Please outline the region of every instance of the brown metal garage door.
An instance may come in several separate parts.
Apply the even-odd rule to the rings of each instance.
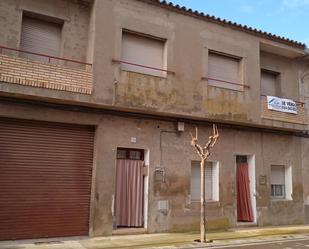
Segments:
[[[88,235],[89,221],[89,213],[93,151],[94,127],[42,122],[8,119],[1,118],[0,123],[0,240],[69,236]]]

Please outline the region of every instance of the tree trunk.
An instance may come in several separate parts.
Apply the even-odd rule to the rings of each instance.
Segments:
[[[200,242],[205,243],[206,241],[206,216],[205,211],[206,207],[205,206],[206,202],[205,197],[205,162],[209,156],[210,155],[210,151],[214,146],[216,143],[219,136],[218,130],[216,125],[214,123],[213,128],[213,135],[209,137],[208,141],[204,147],[198,144],[198,130],[196,126],[195,138],[190,132],[192,140],[191,141],[191,145],[194,146],[198,154],[201,159],[200,166],[201,173],[200,174],[201,179],[200,182],[201,188],[200,195],[201,193],[200,200],[201,207],[200,220]]]
[[[200,199],[201,205],[201,213],[200,234],[200,241],[205,243],[206,241],[206,225],[205,206],[205,161],[203,158],[200,163],[200,168],[201,172],[200,177],[201,175],[201,183],[200,185],[201,189],[200,193],[201,193]]]

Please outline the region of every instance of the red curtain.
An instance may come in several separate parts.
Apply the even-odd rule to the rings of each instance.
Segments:
[[[144,162],[140,160],[134,160],[118,159],[116,169],[116,184],[115,203],[115,207],[116,223],[117,227],[143,227],[143,197],[144,193],[143,188],[143,168]]]
[[[237,220],[240,221],[252,222],[253,221],[253,217],[250,198],[249,182],[248,169],[248,164],[246,163],[237,163],[237,172],[236,176],[237,186]]]

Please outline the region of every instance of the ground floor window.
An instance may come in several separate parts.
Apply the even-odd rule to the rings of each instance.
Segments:
[[[292,199],[292,179],[291,168],[290,166],[278,165],[271,165],[271,195],[272,199]]]
[[[219,199],[219,172],[218,163],[216,162],[206,162],[205,165],[205,197],[206,201],[218,201]],[[191,201],[199,201],[200,199],[200,162],[198,161],[192,161],[191,164]]]

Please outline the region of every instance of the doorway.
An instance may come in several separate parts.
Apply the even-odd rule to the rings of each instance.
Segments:
[[[116,229],[123,228],[143,228],[145,224],[144,216],[145,206],[144,202],[145,182],[146,171],[144,157],[145,159],[145,153],[143,149],[121,148],[117,148],[116,175],[115,200],[114,210],[115,222],[114,226]]]
[[[237,199],[237,222],[240,223],[244,222],[247,223],[256,223],[256,203],[255,170],[255,163],[254,156],[240,155],[236,155],[236,177]]]

